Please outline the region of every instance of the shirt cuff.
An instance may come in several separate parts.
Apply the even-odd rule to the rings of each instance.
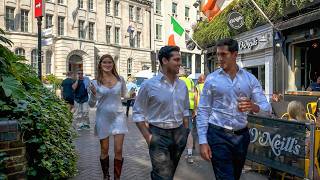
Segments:
[[[208,142],[207,143],[207,139],[206,135],[199,135],[199,144],[207,144]]]
[[[134,114],[132,118],[132,121],[135,122],[144,122],[145,121],[145,117],[142,115],[138,114]]]

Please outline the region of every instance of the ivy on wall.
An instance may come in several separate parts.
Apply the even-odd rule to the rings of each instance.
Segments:
[[[11,41],[5,38],[4,33],[0,28],[0,117],[4,117],[9,120],[13,119],[18,120],[21,128],[22,140],[26,145],[26,151],[28,163],[28,167],[27,171],[28,179],[63,179],[74,176],[77,171],[76,166],[77,155],[73,143],[73,139],[76,133],[71,129],[72,115],[68,109],[66,104],[62,101],[53,93],[42,85],[42,83],[37,77],[37,73],[31,66],[24,63],[25,59],[23,56],[17,56],[5,46],[12,45]],[[2,164],[0,159],[0,169]],[[0,158],[4,156],[2,154]]]
[[[262,25],[267,23],[267,22],[262,15],[258,10],[252,3],[250,0],[235,0],[232,4],[227,7],[223,12],[216,17],[210,22],[206,21],[200,22],[195,26],[194,31],[193,37],[198,43],[201,47],[207,47],[211,45],[216,41],[220,39],[233,36],[238,34],[242,32],[251,30],[258,26]],[[282,15],[284,5],[282,0],[254,0],[258,5],[272,22],[273,21],[279,19]],[[244,27],[239,31],[231,29],[228,25],[227,19],[229,12],[233,10],[239,12],[244,18]]]

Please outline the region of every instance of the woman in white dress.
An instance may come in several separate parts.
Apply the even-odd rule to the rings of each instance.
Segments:
[[[89,103],[90,107],[97,106],[96,115],[96,132],[100,140],[101,152],[100,161],[104,177],[104,179],[110,179],[109,168],[109,136],[114,136],[114,155],[115,153],[114,162],[114,179],[120,179],[122,166],[123,162],[122,151],[124,138],[124,134],[128,132],[125,115],[123,109],[121,101],[121,97],[125,97],[127,94],[126,84],[123,78],[117,73],[114,61],[111,55],[106,54],[101,57],[98,66],[98,73],[97,80],[93,80],[90,87],[90,91]]]

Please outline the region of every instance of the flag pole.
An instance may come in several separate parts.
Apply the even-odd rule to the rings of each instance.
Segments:
[[[186,32],[184,29],[184,34],[185,32],[188,36],[195,44],[199,49],[200,47],[201,53],[201,55],[204,50],[200,45],[199,47],[199,44],[187,33]],[[168,16],[172,17],[172,15],[168,14]],[[174,17],[173,16],[173,18],[174,18]]]
[[[254,0],[250,0],[259,11],[268,22],[274,29],[278,30],[275,26],[271,21],[262,10],[256,3]]]

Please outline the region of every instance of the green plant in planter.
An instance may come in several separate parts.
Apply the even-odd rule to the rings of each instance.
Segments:
[[[67,105],[42,85],[41,81],[37,77],[36,72],[28,65],[22,62],[25,60],[23,56],[17,56],[7,48],[0,44],[0,117],[5,117],[18,120],[21,127],[22,137],[22,141],[26,143],[26,151],[28,163],[27,175],[29,179],[62,179],[74,176],[77,172],[76,165],[77,156],[72,142],[75,136],[75,132],[71,129],[72,115],[68,110]]]

